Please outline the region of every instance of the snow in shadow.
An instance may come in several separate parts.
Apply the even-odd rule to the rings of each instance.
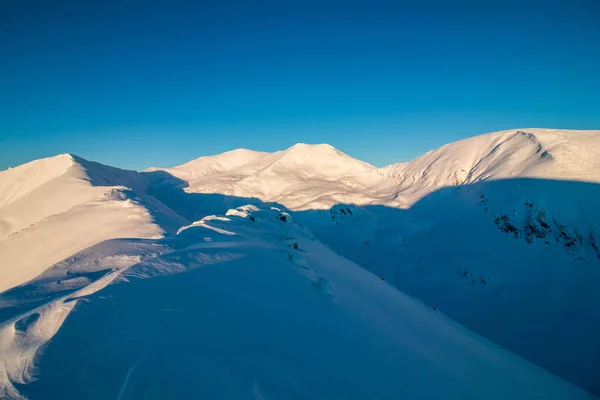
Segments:
[[[597,277],[600,264],[595,256],[598,186],[584,183],[519,179],[487,182],[438,190],[406,210],[377,206],[338,205],[329,210],[293,212],[261,201],[216,194],[187,193],[183,182],[162,171],[148,172],[149,184],[144,192],[192,222],[216,213],[222,215],[199,224],[161,239],[121,239],[100,243],[55,266],[34,281],[0,294],[4,344],[40,327],[49,335],[37,338],[24,364],[5,368],[16,389],[32,398],[395,398],[402,397],[571,398],[586,395],[449,320],[442,313],[562,377],[593,392],[599,376],[595,360],[598,356],[600,325],[592,307],[598,304]],[[429,308],[394,289],[388,283],[425,302]],[[262,211],[240,209],[246,204],[257,205]],[[506,220],[518,233],[506,231]],[[43,358],[33,358],[42,347]],[[368,273],[346,258],[374,273]]]

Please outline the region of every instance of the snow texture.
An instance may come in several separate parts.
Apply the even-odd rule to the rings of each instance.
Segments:
[[[491,133],[450,144],[408,162],[377,169],[326,145],[299,144],[274,154],[242,150],[197,159],[178,167],[135,172],[109,167],[67,154],[36,161],[0,172],[0,395],[9,398],[358,398],[594,398],[588,392],[599,394],[600,316],[594,311],[600,303],[600,210],[600,132],[524,129]]]

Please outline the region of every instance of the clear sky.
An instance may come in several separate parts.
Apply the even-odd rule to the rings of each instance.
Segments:
[[[129,169],[176,165],[197,157],[242,147],[267,151],[284,149],[297,142],[329,143],[351,155],[378,166],[410,159],[448,142],[490,131],[523,127],[600,129],[600,0],[362,1],[263,0],[166,2],[87,0],[64,1],[0,0],[0,170],[42,157],[69,152],[93,160]]]

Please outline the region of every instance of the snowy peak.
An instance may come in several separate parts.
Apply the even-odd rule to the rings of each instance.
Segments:
[[[294,145],[283,151],[286,153],[304,157],[333,156],[345,156],[345,154],[338,150],[334,147],[328,144],[323,143],[321,144],[316,144],[298,143]]]
[[[422,181],[435,184],[457,184],[468,183],[493,177],[503,177],[520,174],[536,164],[551,159],[534,134],[519,131],[505,131],[483,135],[449,144],[427,153],[408,163],[397,164],[384,168],[388,174],[405,179]]]
[[[531,172],[529,176],[558,178],[579,181],[596,182],[600,182],[600,131],[594,130],[564,130],[542,129],[527,129],[526,132],[534,134],[545,152],[552,156],[551,169],[539,168]]]
[[[493,133],[445,145],[412,161],[378,169],[325,144],[298,144],[273,154],[242,149],[197,159],[171,169],[151,169],[148,174],[122,170],[67,154],[30,163],[0,173],[0,308],[6,317],[0,324],[0,392],[24,388],[41,346],[50,348],[42,360],[40,380],[29,387],[33,396],[65,398],[48,390],[73,390],[61,381],[89,355],[91,368],[78,377],[74,398],[110,398],[124,391],[123,382],[135,375],[136,385],[128,385],[126,396],[156,392],[155,382],[164,382],[165,370],[155,369],[156,361],[166,365],[183,350],[185,367],[167,369],[169,384],[164,393],[189,381],[196,397],[228,397],[232,392],[230,384],[237,383],[235,395],[263,398],[344,398],[356,393],[374,398],[399,397],[475,397],[572,398],[588,396],[449,321],[446,315],[537,364],[589,390],[597,391],[597,356],[600,319],[588,309],[599,302],[600,216],[597,205],[600,177],[600,132],[521,129]],[[95,381],[107,371],[124,367],[112,381]],[[320,391],[312,383],[322,381],[322,370],[335,374]],[[174,276],[145,285],[138,281],[162,275]],[[305,368],[317,359],[330,363],[319,369]],[[106,348],[106,331],[118,339],[112,348]],[[131,359],[107,357],[108,353],[131,355]],[[403,295],[402,291],[428,304],[432,309]],[[398,379],[396,371],[408,371],[408,379]],[[132,393],[138,382],[151,384]],[[247,349],[268,349],[264,355]],[[63,332],[46,345],[59,328]],[[318,343],[306,349],[298,343]],[[60,327],[72,309],[68,324]]]
[[[243,197],[252,197],[269,202],[278,202],[292,209],[317,209],[328,208],[336,204],[380,204],[396,207],[409,207],[424,196],[442,187],[464,185],[487,180],[526,177],[600,182],[600,135],[598,131],[567,131],[540,129],[520,129],[490,133],[452,143],[426,153],[413,161],[391,165],[380,169],[349,156],[330,145],[298,143],[285,150],[272,153],[264,153],[247,150],[236,150],[214,156],[204,157],[165,171],[186,182],[188,192],[215,193]]]
[[[248,176],[259,172],[276,173],[294,172],[310,176],[327,177],[333,179],[352,173],[360,173],[377,170],[373,166],[353,158],[336,149],[328,144],[312,144],[298,143],[285,150],[272,153],[261,152],[243,149],[239,149],[212,156],[201,157],[176,167],[163,169],[180,178],[193,180],[212,175],[223,174],[231,174],[243,176]],[[161,170],[159,168],[152,168],[147,171]]]
[[[236,169],[260,159],[270,154],[270,153],[256,151],[245,149],[238,149],[211,156],[204,156],[168,170],[173,172],[177,176],[183,176],[194,179],[193,178],[227,172]],[[159,168],[153,168],[150,170],[156,170]]]
[[[441,187],[468,184],[491,179],[500,179],[524,177],[600,182],[600,152],[600,131],[565,131],[542,129],[519,129],[486,134],[452,143],[426,153],[411,162],[396,164],[381,169],[383,175],[399,180],[398,192],[410,205],[430,191]]]
[[[35,161],[0,173],[0,245],[1,263],[5,267],[0,269],[0,291],[18,285],[36,276],[55,262],[97,242],[117,237],[151,237],[162,235],[167,229],[177,229],[185,220],[156,200],[146,194],[147,180],[145,176],[134,171],[127,171],[93,162],[71,154],[62,155]],[[23,243],[34,247],[35,251],[22,252]]]
[[[77,163],[71,154],[62,154],[56,156],[35,160],[19,166],[2,171],[0,171],[0,208],[14,201],[38,187],[60,176],[66,172]]]
[[[366,168],[376,168],[369,164],[351,157],[332,146],[328,144],[313,144],[297,143],[286,150],[282,152],[283,156],[290,159],[308,160],[312,160],[316,161],[326,159],[334,159],[338,160],[341,159],[359,164]]]
[[[37,160],[0,172],[0,208],[6,206],[33,191],[52,181],[59,179],[73,183],[77,181],[81,184],[96,186],[121,186],[134,187],[140,184],[140,177],[137,172],[124,170],[90,161],[78,156],[69,153]]]
[[[284,151],[275,153],[273,161],[266,170],[273,173],[290,172],[298,172],[305,176],[310,176],[327,179],[338,179],[344,176],[355,174],[362,174],[376,171],[375,167],[351,157],[328,144],[309,144],[299,143]]]
[[[279,202],[290,209],[312,208],[327,208],[341,202],[360,202],[364,204],[372,201],[368,198],[363,202],[362,195],[356,196],[348,192],[348,188],[366,188],[374,182],[378,183],[383,178],[377,168],[351,157],[327,144],[311,144],[299,143],[285,150],[272,153],[263,153],[240,150],[209,157],[203,157],[178,167],[162,170],[186,182],[185,191],[189,193],[213,193],[248,198],[256,198],[266,202]]]

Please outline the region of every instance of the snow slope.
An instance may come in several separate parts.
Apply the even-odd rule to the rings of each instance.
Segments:
[[[326,144],[311,145],[299,143],[286,150],[273,153],[261,153],[238,150],[220,155],[200,158],[178,167],[167,169],[152,168],[150,171],[162,170],[187,182],[186,193],[216,193],[234,196],[255,198],[268,202],[278,202],[291,209],[320,208],[327,208],[337,203],[352,202],[369,204],[371,200],[370,189],[374,182],[383,182],[384,178],[375,167],[351,157]],[[232,155],[242,151],[242,157],[235,163],[230,162]]]
[[[490,133],[443,146],[409,162],[376,169],[327,145],[298,144],[276,154],[242,150],[201,158],[171,169],[154,168],[141,173],[104,166],[68,154],[36,161],[0,173],[0,383],[6,395],[36,398],[243,397],[256,398],[539,397],[573,398],[585,394],[448,320],[442,313],[520,356],[589,391],[600,395],[600,316],[594,309],[600,302],[600,208],[600,131],[525,129]],[[388,284],[426,303],[430,309],[407,298]],[[199,382],[203,385],[180,385],[181,381]],[[436,385],[425,379],[430,373]]]
[[[35,161],[0,173],[0,292],[34,278],[51,265],[93,244],[115,237],[151,237],[163,235],[166,230],[175,229],[186,221],[156,200],[144,194],[142,190],[143,177],[133,171],[125,171],[95,163],[67,154]],[[158,217],[161,226],[155,223]]]
[[[238,149],[213,156],[205,156],[191,161],[187,163],[168,170],[175,176],[190,179],[195,179],[203,176],[224,173],[230,171],[258,160],[269,154],[265,152],[261,152],[244,149]],[[161,169],[153,167],[148,169],[149,172]]]
[[[594,397],[482,338],[409,297],[323,246],[307,229],[293,223],[288,213],[249,206],[229,211],[228,216],[206,218],[180,230],[178,234],[160,239],[121,239],[102,242],[59,263],[28,284],[1,294],[3,323],[0,327],[0,383],[6,397],[81,399],[132,398],[292,399],[369,398],[520,398],[581,399]],[[43,357],[37,360],[41,347],[45,348]]]
[[[405,210],[379,206],[337,206],[330,210],[293,213],[296,220],[310,227],[314,234],[335,251],[376,274],[404,292],[414,296],[489,339],[562,377],[595,393],[599,393],[600,315],[596,311],[600,298],[599,284],[600,280],[600,211],[596,200],[600,198],[600,184],[532,179],[514,179],[482,182],[466,186],[451,187],[434,192]]]
[[[254,161],[226,173],[186,182],[188,193],[221,193],[279,203],[297,211],[295,218],[307,226],[331,248],[385,279],[402,290],[425,301],[468,327],[561,376],[599,394],[600,371],[596,361],[600,355],[600,314],[593,312],[593,305],[600,304],[598,285],[600,266],[600,216],[598,207],[600,175],[600,131],[577,131],[538,129],[522,129],[496,132],[452,143],[427,153],[413,161],[378,169],[367,166],[329,147],[302,145]],[[273,158],[279,162],[267,174],[255,165],[268,166]],[[295,163],[281,155],[301,151]],[[178,211],[186,216],[186,207]],[[340,166],[333,169],[329,162]]]
[[[372,205],[377,204],[406,208],[433,191],[442,187],[468,184],[484,180],[523,177],[600,182],[600,131],[578,131],[539,129],[523,129],[496,132],[458,141],[429,152],[410,162],[396,164],[379,169],[349,156],[326,144],[312,145],[298,144],[286,150],[270,154],[240,149],[219,155],[201,158],[171,169],[152,168],[151,171],[163,170],[185,181],[187,185],[186,191],[192,193],[216,193],[235,196],[257,198],[266,202],[277,202],[292,210],[326,209],[338,204]]]
[[[402,201],[403,205],[409,206],[433,190],[442,187],[468,184],[484,180],[521,177],[535,177],[540,178],[600,182],[600,131],[580,131],[537,129],[522,129],[496,132],[478,136],[446,145],[427,153],[408,163],[395,164],[381,169],[385,174],[399,181],[397,197]]]

